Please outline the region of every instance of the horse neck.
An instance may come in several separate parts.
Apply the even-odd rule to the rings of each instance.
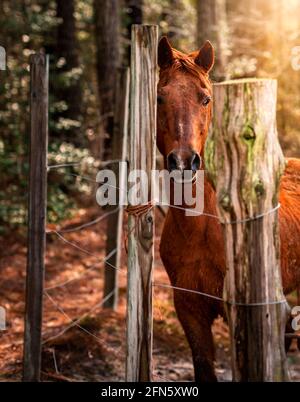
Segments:
[[[181,227],[183,232],[187,233],[192,232],[196,229],[200,236],[202,234],[204,235],[208,225],[217,220],[206,215],[187,216],[185,210],[179,209],[175,207],[170,207],[170,212],[174,219]],[[204,176],[204,206],[203,213],[216,216],[217,215],[216,202],[216,193],[211,183],[206,174]]]
[[[217,214],[217,209],[216,207],[217,203],[216,196],[216,192],[208,177],[208,176],[205,172],[204,179],[204,211],[205,213],[209,213],[215,215]]]

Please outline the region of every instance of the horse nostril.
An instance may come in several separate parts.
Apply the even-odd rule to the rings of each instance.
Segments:
[[[191,159],[191,170],[195,172],[196,171],[200,169],[201,165],[201,158],[199,154],[198,153],[194,153]]]
[[[171,152],[167,157],[167,165],[169,172],[174,171],[172,170],[177,170],[179,165],[179,161],[177,157],[174,152]]]

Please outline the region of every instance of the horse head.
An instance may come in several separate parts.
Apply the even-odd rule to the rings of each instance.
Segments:
[[[164,157],[165,166],[170,172],[174,170],[189,170],[195,172],[201,168],[205,143],[211,118],[212,87],[208,75],[214,63],[214,52],[211,44],[208,40],[200,50],[189,54],[185,54],[172,48],[167,38],[163,36],[159,43],[158,52],[158,62],[160,70],[157,99],[157,142],[158,148]]]

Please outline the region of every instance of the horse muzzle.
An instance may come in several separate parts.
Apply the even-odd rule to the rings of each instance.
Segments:
[[[183,176],[185,171],[192,171],[193,175],[200,169],[201,165],[201,156],[196,152],[192,150],[182,149],[179,148],[172,151],[168,154],[167,159],[167,168],[170,173],[174,171],[180,171]]]

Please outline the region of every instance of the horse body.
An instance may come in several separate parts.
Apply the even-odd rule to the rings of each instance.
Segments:
[[[199,52],[185,55],[172,48],[164,37],[159,44],[159,63],[161,68],[160,79],[158,86],[158,146],[165,159],[165,167],[170,170],[177,168],[194,170],[195,160],[203,161],[204,147],[211,116],[210,105],[204,100],[211,95],[211,88],[207,75],[213,63],[213,50],[208,41]],[[206,216],[186,216],[185,211],[171,207],[167,215],[161,239],[160,250],[161,257],[171,282],[173,286],[202,292],[222,298],[224,278],[226,268],[224,243],[221,224],[216,219]],[[214,348],[211,327],[213,321],[219,314],[224,315],[222,302],[200,295],[174,289],[174,301],[177,314],[182,325],[192,351],[196,381],[215,381],[214,364]],[[280,195],[279,226],[281,242],[281,262],[283,286],[285,293],[294,290],[300,283],[300,212],[300,160],[289,159],[280,184]],[[204,178],[204,213],[217,215],[216,207],[217,203],[215,191],[207,176]]]
[[[222,296],[223,281],[225,272],[225,255],[221,232],[218,221],[205,216],[194,216],[186,217],[185,212],[174,208],[170,208],[167,215],[160,243],[160,254],[172,285],[177,287],[199,291],[220,297]],[[210,298],[179,290],[174,290],[174,301],[177,314],[186,335],[192,351],[196,380],[203,381],[213,381],[215,377],[213,368],[214,352],[213,340],[211,332],[211,325],[218,314],[223,315],[222,304]],[[204,212],[216,214],[215,194],[209,182],[205,180],[205,207]]]
[[[283,288],[285,294],[289,293],[299,287],[300,281],[300,203],[300,159],[292,158],[287,160],[285,171],[281,179],[279,191],[279,200],[281,207],[279,210],[279,227],[281,247],[281,268]]]

